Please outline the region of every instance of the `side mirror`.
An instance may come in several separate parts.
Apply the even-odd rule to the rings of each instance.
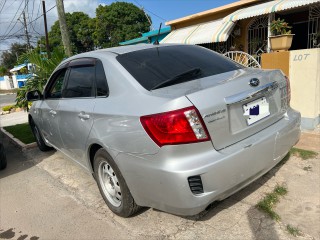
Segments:
[[[43,97],[40,91],[38,90],[33,90],[35,91],[30,91],[26,93],[26,97],[27,101],[35,101],[43,99]]]

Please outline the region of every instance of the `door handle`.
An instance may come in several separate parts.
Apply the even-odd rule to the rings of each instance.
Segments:
[[[89,114],[85,114],[85,112],[80,112],[78,115],[79,118],[83,120],[87,120],[90,119],[90,115]]]
[[[52,110],[50,110],[49,113],[53,115],[56,115],[58,113],[56,111]]]

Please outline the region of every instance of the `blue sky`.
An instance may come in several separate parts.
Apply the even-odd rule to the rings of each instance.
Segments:
[[[126,2],[131,2],[139,7],[143,6],[145,11],[150,15],[153,23],[153,27],[157,30],[161,21],[163,25],[167,21],[172,20],[196,13],[214,8],[228,4],[238,0],[126,0]],[[103,3],[108,5],[116,1],[108,0],[101,0],[98,2]]]
[[[44,25],[42,15],[42,0],[36,0],[27,1],[21,0],[8,0],[2,1],[0,0],[0,52],[8,49],[13,42],[25,43],[24,31],[24,27],[21,21],[22,17],[22,13],[25,9],[29,33],[31,36],[31,43],[35,44],[40,37],[44,35]],[[237,1],[238,0],[123,0],[134,4],[139,7],[143,7],[152,20],[154,29],[158,29],[161,21],[164,28],[165,22],[221,6]],[[117,0],[64,0],[65,11],[70,12],[81,11],[86,13],[91,17],[95,17],[95,11],[99,4],[105,4],[110,5]],[[48,26],[49,30],[54,22],[58,20],[56,6],[56,0],[45,0],[46,5]],[[23,3],[29,3],[26,5]]]

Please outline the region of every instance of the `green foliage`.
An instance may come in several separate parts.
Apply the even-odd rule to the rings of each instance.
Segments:
[[[66,13],[66,18],[67,26],[69,31],[70,39],[72,45],[72,49],[73,53],[80,53],[90,51],[94,49],[94,42],[92,37],[94,33],[95,29],[94,19],[92,19],[86,14],[82,12],[75,12],[71,13]],[[59,47],[63,47],[61,36],[61,32],[60,28],[59,21],[56,21],[51,28],[49,34],[49,41],[51,50]],[[43,37],[41,40],[41,44],[45,47],[45,40]]]
[[[302,158],[303,160],[312,159],[310,158],[314,158],[319,154],[313,151],[300,149],[298,148],[292,148],[290,151],[292,155]]]
[[[278,221],[279,219],[280,221],[280,217],[273,209],[275,206],[279,201],[279,197],[282,196],[286,195],[288,191],[287,191],[286,187],[277,185],[274,189],[273,192],[266,194],[266,195],[263,199],[258,202],[257,207],[261,210],[268,214],[271,218]]]
[[[90,51],[96,48],[102,48],[118,46],[119,42],[142,36],[141,33],[149,31],[150,24],[143,10],[131,3],[123,2],[115,2],[111,4],[103,6],[100,4],[96,10],[96,18],[90,18],[87,14],[80,12],[66,13],[66,20],[72,46],[72,50],[74,54]],[[49,32],[49,42],[51,51],[56,48],[61,48],[63,47],[60,28],[59,21],[56,21]],[[45,39],[44,37],[38,42],[37,52],[45,51]]]
[[[32,76],[27,80],[24,87],[18,89],[16,100],[16,105],[20,107],[27,107],[28,103],[25,98],[25,96],[28,91],[35,90],[43,91],[43,89],[47,81],[51,74],[58,65],[65,57],[63,50],[57,48],[52,52],[50,60],[46,58],[41,54],[37,53],[36,51],[32,51],[23,55],[19,60],[21,62],[27,61],[33,64],[34,67]]]
[[[11,109],[12,109],[16,106],[12,105],[6,105],[8,106],[4,106],[3,105],[2,110],[6,112],[7,111],[11,111]]]
[[[285,19],[282,19],[278,18],[277,20],[273,20],[271,23],[271,32],[275,35],[291,34],[291,30],[288,30],[292,28],[292,27],[288,25],[288,23],[283,20]]]
[[[274,190],[274,194],[275,193],[280,196],[283,196],[287,194],[288,193],[288,189],[287,191],[286,187],[277,185]]]
[[[0,66],[0,76],[3,76],[8,74],[8,69],[3,66]]]
[[[150,24],[143,10],[139,9],[138,7],[133,4],[125,2],[115,2],[105,6],[99,5],[96,11],[96,26],[94,34],[95,45],[102,48],[109,47],[118,46],[119,42],[142,36],[141,33],[149,31]]]
[[[26,44],[12,43],[9,50],[3,52],[1,56],[2,67],[5,69],[11,69],[16,65],[17,59],[20,56],[24,53],[25,53],[27,48]]]
[[[23,123],[25,124],[20,124],[12,126],[4,127],[4,129],[22,142],[26,144],[32,143],[35,142],[35,139],[31,129],[28,123]]]
[[[302,235],[300,230],[299,229],[288,224],[286,227],[287,231],[292,235],[296,237],[299,236],[301,236]]]

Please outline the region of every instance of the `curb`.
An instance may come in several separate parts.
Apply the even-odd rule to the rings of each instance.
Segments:
[[[37,147],[37,146],[36,142],[30,143],[31,144],[26,144],[22,142],[18,139],[13,136],[13,135],[8,132],[3,128],[1,128],[1,132],[3,132],[6,137],[9,138],[10,142],[11,142],[20,148],[21,148],[22,151],[26,151],[25,150]]]

